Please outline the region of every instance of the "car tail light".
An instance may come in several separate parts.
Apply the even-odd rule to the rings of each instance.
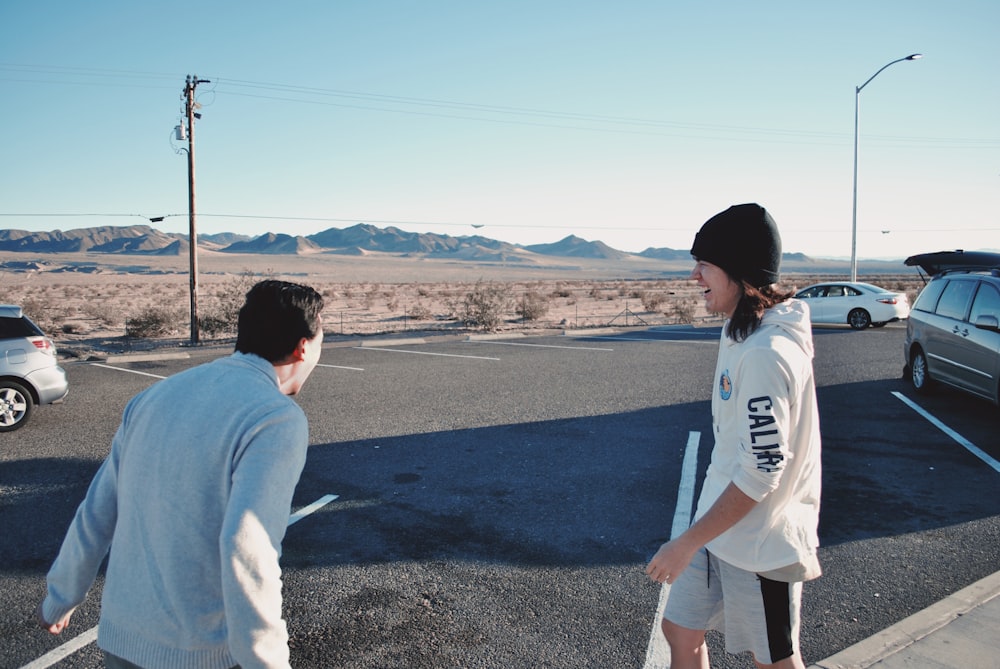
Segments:
[[[31,338],[31,340],[34,346],[43,352],[51,355],[55,355],[55,348],[53,342],[49,339],[45,337]]]
[[[898,303],[898,299],[895,297],[889,297],[885,298],[878,298],[877,301],[881,303],[894,305]]]

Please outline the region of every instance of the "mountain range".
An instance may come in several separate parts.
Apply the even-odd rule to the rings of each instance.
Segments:
[[[441,257],[472,261],[528,262],[531,255],[619,260],[634,256],[663,260],[690,260],[690,251],[665,248],[650,248],[636,255],[614,249],[600,241],[588,241],[572,235],[554,243],[522,246],[475,235],[458,237],[433,233],[411,233],[392,227],[383,228],[361,223],[344,229],[332,228],[308,236],[294,236],[282,233],[267,233],[254,237],[232,233],[198,235],[199,249],[236,254],[302,254],[331,253],[361,255],[372,253]],[[104,226],[61,231],[35,232],[20,230],[0,230],[0,252],[66,253],[77,252],[143,255],[181,255],[189,252],[188,235],[162,232],[148,225]]]

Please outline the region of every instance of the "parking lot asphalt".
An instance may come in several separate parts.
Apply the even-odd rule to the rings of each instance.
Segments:
[[[283,560],[294,666],[640,667],[646,662],[658,591],[640,573],[646,559],[666,536],[675,507],[683,450],[692,433],[710,434],[708,402],[718,329],[679,328],[577,333],[562,336],[440,341],[433,338],[331,343],[299,400],[311,420],[312,447],[295,502],[300,507],[333,492],[338,499],[289,531]],[[891,326],[878,330],[816,329],[817,370],[824,441],[823,578],[807,585],[802,643],[806,658],[821,667],[864,666],[925,647],[967,623],[992,614],[1000,535],[995,472],[896,397],[909,392],[901,377],[902,329]],[[124,400],[158,378],[199,362],[208,352],[192,351],[189,358],[120,360],[70,366],[72,392],[65,405],[39,411],[15,449],[5,449],[0,531],[5,533],[0,575],[4,645],[0,666],[20,667],[69,641],[43,637],[23,619],[43,590],[44,574],[70,517],[110,439]],[[919,402],[993,458],[1000,457],[995,416],[985,404],[945,393]],[[59,666],[100,666],[92,644],[63,659]],[[95,592],[73,621],[80,632],[94,627],[97,613]],[[713,667],[752,667],[746,657],[726,656],[712,638]],[[712,443],[703,437],[698,468],[703,472]]]

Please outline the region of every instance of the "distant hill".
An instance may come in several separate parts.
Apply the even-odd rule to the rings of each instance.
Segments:
[[[320,248],[334,250],[357,249],[390,253],[452,254],[461,252],[468,255],[470,249],[488,249],[491,253],[500,252],[514,253],[519,247],[514,245],[478,236],[455,237],[432,233],[417,233],[407,232],[391,226],[384,229],[368,224],[358,224],[345,229],[332,228],[307,237]]]
[[[690,250],[678,250],[666,248],[657,248],[649,247],[638,254],[639,256],[660,260],[691,260]]]
[[[320,247],[308,238],[301,236],[292,236],[281,233],[267,233],[246,241],[237,241],[228,246],[221,249],[222,252],[231,253],[267,254],[271,255],[288,254],[299,254],[319,251]]]
[[[208,234],[198,234],[198,239],[199,245],[206,243],[214,247],[223,248],[237,242],[248,241],[252,236],[228,232],[224,233]],[[184,235],[185,240],[188,235]]]
[[[106,226],[65,231],[41,232],[31,232],[20,230],[0,230],[0,250],[45,253],[76,252],[117,253],[140,254],[157,252],[170,246],[179,239],[184,239],[184,245],[188,244],[185,237],[163,233],[147,225],[123,226]]]
[[[532,245],[523,247],[534,253],[563,257],[590,258],[597,258],[619,260],[624,259],[634,254],[618,251],[599,241],[591,242],[573,235],[569,235],[556,243]]]

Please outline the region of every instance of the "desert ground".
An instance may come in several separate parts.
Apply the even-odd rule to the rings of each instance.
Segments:
[[[201,252],[198,257],[197,306],[200,344],[231,342],[235,313],[248,287],[261,278],[280,278],[311,285],[325,296],[324,328],[328,337],[358,337],[389,333],[539,330],[719,322],[715,316],[705,312],[698,286],[686,278],[691,262],[668,263],[643,259],[615,261],[568,258],[547,259],[544,265],[489,263],[371,254],[360,256],[322,254],[298,256],[248,255]],[[20,304],[28,315],[54,339],[63,356],[81,356],[191,342],[191,303],[190,258],[174,256],[0,253],[0,303]],[[922,284],[915,275],[864,277],[868,281],[915,296]],[[821,277],[784,272],[783,287],[801,288]]]

